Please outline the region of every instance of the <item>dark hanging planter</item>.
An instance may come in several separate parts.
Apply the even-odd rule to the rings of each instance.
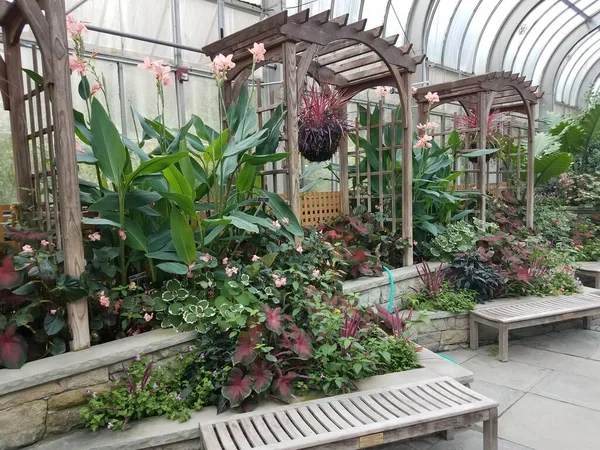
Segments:
[[[299,116],[298,142],[299,150],[303,157],[312,162],[321,162],[330,160],[337,151],[341,140],[348,128],[346,118],[345,107],[347,100],[341,91],[331,90],[325,83],[319,91],[314,83],[302,94],[303,104]]]

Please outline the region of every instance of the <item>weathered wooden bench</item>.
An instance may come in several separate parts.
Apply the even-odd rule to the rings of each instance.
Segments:
[[[276,450],[307,449],[335,450],[360,449],[426,435],[480,422],[484,423],[483,450],[498,450],[497,402],[473,391],[449,377],[443,377],[393,387],[370,390],[272,408],[267,411],[259,411],[236,415],[224,420],[201,425],[202,450],[232,450],[253,449]]]
[[[580,274],[586,275],[594,278],[595,282],[595,288],[600,290],[600,261],[592,261],[588,262],[581,262],[577,263],[577,267],[576,272]]]
[[[474,310],[470,315],[470,349],[477,349],[479,345],[479,323],[498,329],[499,333],[499,360],[504,362],[508,361],[508,334],[509,330],[557,322],[579,318],[583,318],[583,325],[586,330],[590,328],[592,316],[600,313],[600,296],[592,293],[586,293],[569,296],[564,296],[549,298],[543,300],[497,306],[486,307]]]

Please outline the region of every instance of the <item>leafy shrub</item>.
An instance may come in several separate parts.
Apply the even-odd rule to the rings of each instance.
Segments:
[[[213,381],[217,381],[220,377],[204,369],[203,364],[204,354],[201,354],[191,345],[188,352],[179,355],[168,367],[154,369],[152,364],[138,356],[121,380],[115,381],[111,390],[100,394],[88,391],[88,404],[81,409],[81,416],[85,426],[93,431],[106,427],[110,430],[125,429],[130,421],[150,417],[164,415],[170,419],[182,421],[188,420],[190,416],[190,409],[198,410],[207,404],[206,402],[214,388]],[[193,380],[187,379],[188,369],[191,365],[196,367]]]
[[[504,284],[504,277],[501,271],[489,262],[489,255],[481,251],[474,251],[456,256],[453,262],[446,268],[445,272],[450,280],[454,288],[461,289],[470,289],[477,292],[476,297],[477,303],[482,303],[495,297],[503,290]]]
[[[430,297],[425,290],[420,290],[414,293],[408,294],[405,299],[407,300],[410,307],[419,310],[459,312],[468,311],[474,309],[477,292],[470,289],[454,289],[448,281],[444,281],[439,292],[436,296]]]
[[[571,228],[572,224],[577,218],[576,214],[567,211],[565,207],[554,201],[546,201],[542,202],[536,202],[534,206],[535,227],[544,238],[553,243],[562,242],[568,242],[571,237]]]
[[[472,249],[480,238],[482,236],[493,233],[498,230],[498,226],[492,223],[488,223],[475,218],[472,224],[465,220],[449,223],[443,232],[437,235],[427,247],[432,257],[446,261],[451,261],[457,253],[463,253]]]

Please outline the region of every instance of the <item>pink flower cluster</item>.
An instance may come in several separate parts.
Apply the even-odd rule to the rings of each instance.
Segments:
[[[286,285],[287,281],[287,277],[276,274],[273,274],[272,276],[276,287],[279,288]]]
[[[93,242],[94,241],[99,241],[101,240],[101,236],[99,232],[95,232],[93,233],[88,235],[88,239]]]
[[[87,64],[83,60],[76,56],[71,56],[69,59],[69,67],[71,71],[79,74],[83,76],[86,74],[87,70]]]
[[[391,91],[388,87],[382,86],[377,86],[375,90],[381,97],[386,97],[384,96],[391,93]]]
[[[90,22],[84,21],[77,21],[72,14],[68,14],[66,18],[66,22],[67,32],[71,38],[76,39],[80,38],[82,34],[88,32],[88,30],[85,24]]]
[[[143,62],[137,65],[138,68],[145,70],[151,73],[156,77],[157,83],[165,86],[169,86],[173,83],[173,79],[170,77],[171,67],[168,65],[163,64],[163,60],[159,60],[153,61],[148,57],[146,57]]]
[[[258,255],[253,255],[251,261],[253,262],[257,262],[261,260],[261,257],[257,256]]]
[[[415,145],[416,148],[431,148],[432,146],[433,145],[429,142],[433,139],[433,137],[426,134],[423,134],[418,140],[416,144]]]
[[[30,245],[24,245],[22,248],[22,252],[27,253],[33,253],[34,251],[33,247]]]
[[[211,255],[207,253],[207,254],[204,255],[200,257],[200,261],[201,260],[205,262],[208,262],[214,259]]]
[[[105,295],[105,290],[98,292],[99,302],[101,305],[102,306],[107,308],[110,307],[110,298]]]
[[[263,43],[257,43],[255,42],[252,49],[249,49],[249,52],[253,55],[253,59],[255,63],[261,62],[265,60],[265,55],[266,51],[265,47]]]
[[[437,92],[431,93],[433,92],[429,92],[425,95],[425,99],[429,102],[430,105],[436,103],[437,103],[440,101],[439,94],[438,96]]]
[[[239,268],[234,266],[227,266],[225,269],[227,276],[231,278],[239,272]]]
[[[218,81],[225,80],[228,71],[234,68],[236,64],[232,60],[233,54],[226,56],[219,54],[212,61],[210,65],[212,71],[216,80]]]

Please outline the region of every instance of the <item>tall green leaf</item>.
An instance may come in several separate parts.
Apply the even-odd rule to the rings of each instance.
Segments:
[[[137,169],[126,177],[126,183],[129,184],[133,182],[138,176],[160,172],[171,166],[175,163],[188,156],[188,152],[179,152],[179,153],[157,156],[147,161],[142,162]]]
[[[276,193],[261,190],[260,195],[269,198],[268,205],[282,226],[294,235],[301,238],[304,234],[302,227],[299,222],[298,219],[287,203]]]
[[[567,172],[574,159],[571,154],[564,152],[558,152],[547,155],[535,159],[534,167],[535,177],[535,185],[542,185],[554,178],[559,177],[562,173]]]
[[[125,241],[125,245],[135,250],[141,250],[139,251],[149,252],[148,244],[147,243],[147,239],[142,229],[137,222],[125,216],[125,230],[127,234],[127,237]]]
[[[95,97],[92,101],[91,131],[92,137],[91,142],[94,155],[98,161],[98,165],[105,176],[118,185],[121,183],[127,158],[127,153],[120,137],[119,132],[102,105]]]
[[[179,194],[192,198],[193,194],[192,188],[182,173],[175,167],[171,166],[163,170],[163,174],[167,180],[172,191]]]
[[[193,231],[189,223],[181,211],[176,208],[172,208],[170,220],[172,241],[176,251],[181,260],[188,265],[192,264],[195,260],[196,256],[196,245]]]

